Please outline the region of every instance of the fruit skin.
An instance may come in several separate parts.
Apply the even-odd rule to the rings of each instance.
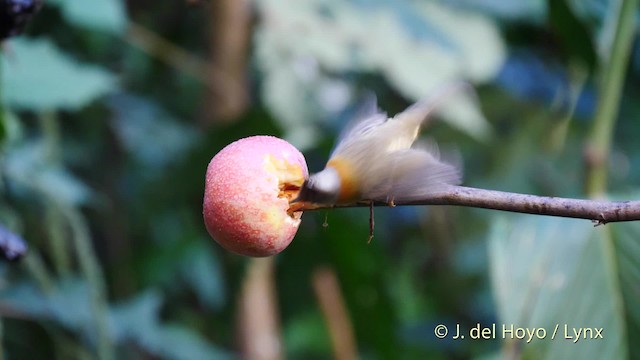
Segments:
[[[308,175],[308,171],[304,157],[294,146],[283,140],[272,136],[254,136],[239,140],[227,146],[214,156],[208,166],[206,177],[203,210],[203,214],[207,231],[221,246],[235,253],[247,256],[262,257],[277,254],[286,248],[296,234],[302,213],[298,212],[291,215],[287,213],[290,198],[294,197]]]
[[[42,6],[42,0],[0,0],[0,40],[20,34],[33,16],[39,11]]]

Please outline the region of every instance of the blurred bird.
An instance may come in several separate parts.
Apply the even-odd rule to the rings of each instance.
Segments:
[[[452,185],[461,184],[461,171],[458,166],[442,161],[436,144],[413,146],[425,121],[435,108],[454,93],[470,87],[465,83],[455,83],[444,88],[432,96],[416,103],[391,119],[378,109],[375,96],[369,96],[359,113],[341,134],[327,164],[323,170],[309,177],[304,183],[297,198],[293,202],[303,202],[324,205],[346,204],[361,201],[380,201],[390,203],[418,200]]]

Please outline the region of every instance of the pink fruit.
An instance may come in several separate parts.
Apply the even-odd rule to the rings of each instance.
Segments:
[[[268,136],[254,136],[238,140],[227,146],[214,156],[207,169],[206,177],[203,212],[206,227],[210,235],[223,247],[238,254],[258,257],[274,255],[285,249],[291,242],[298,229],[302,212],[288,213],[289,201],[297,196],[299,190],[308,175],[308,171],[304,157],[294,146],[279,138]]]

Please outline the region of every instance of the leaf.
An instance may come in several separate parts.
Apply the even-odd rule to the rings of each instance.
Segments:
[[[307,95],[319,96],[309,89],[336,73],[359,72],[377,72],[383,75],[395,89],[411,100],[422,99],[452,81],[463,79],[481,83],[493,79],[503,63],[506,52],[497,28],[492,21],[480,14],[451,8],[436,2],[418,2],[406,3],[377,1],[375,6],[356,5],[333,0],[300,2],[290,1],[257,0],[264,19],[256,31],[256,56],[266,79],[262,91],[267,103],[278,116],[287,115],[286,125],[328,115],[312,108],[311,116],[296,108]],[[443,112],[446,120],[477,139],[486,139],[490,134],[489,126],[477,105],[468,98],[452,102],[451,110]]]
[[[153,103],[143,98],[126,94],[121,94],[110,97],[108,103],[116,115],[113,119],[113,123],[116,134],[122,143],[132,156],[144,166],[145,172],[154,172],[162,169],[180,160],[191,149],[199,143],[201,136],[194,128],[179,122],[166,112]]]
[[[159,315],[162,298],[158,292],[148,291],[135,298],[115,308],[112,313],[112,318],[115,331],[115,336],[119,342],[133,341],[146,350],[162,358],[171,359],[201,359],[205,360],[230,359],[231,355],[207,342],[204,338],[195,332],[182,326],[161,324],[159,320]]]
[[[317,130],[304,119],[312,119],[315,117],[314,110],[313,96],[309,88],[289,64],[283,63],[280,65],[274,65],[265,76],[262,89],[262,97],[274,114],[285,134],[284,139],[289,142],[297,148],[303,151],[314,146],[317,140]]]
[[[1,62],[3,76],[1,80],[3,102],[12,107],[37,111],[57,109],[75,110],[87,105],[95,99],[116,89],[117,85],[116,78],[110,73],[100,67],[82,64],[72,59],[58,49],[50,41],[42,39],[36,40],[23,38],[12,41],[12,56],[3,56]]]
[[[549,13],[548,16],[552,28],[562,42],[569,56],[575,58],[582,60],[590,71],[595,68],[597,56],[592,38],[585,24],[578,19],[572,10],[566,2],[570,0],[547,0]]]
[[[539,54],[526,50],[513,51],[508,58],[496,80],[497,83],[512,94],[528,101],[541,102],[551,107],[556,107],[560,105],[565,108],[572,107],[571,101],[572,82],[576,81],[572,74],[558,64],[551,63]],[[590,119],[593,115],[596,96],[593,86],[588,84],[580,91],[574,111],[577,117]]]
[[[226,299],[226,292],[224,284],[224,278],[219,260],[210,247],[206,246],[209,242],[202,241],[194,242],[184,255],[182,260],[181,269],[182,276],[195,292],[202,303],[211,309],[218,309],[223,306]]]
[[[159,351],[155,352],[170,359],[183,360],[199,359],[206,360],[232,359],[230,354],[217,348],[210,344],[202,337],[188,328],[176,325],[165,325],[156,331],[157,338],[155,345]]]
[[[151,290],[140,294],[136,297],[114,307],[111,313],[111,319],[113,323],[114,337],[120,341],[136,340],[142,334],[152,332],[157,325],[156,317],[159,312],[163,300],[161,294],[156,291]]]
[[[505,59],[506,51],[497,27],[491,20],[479,14],[443,6],[436,2],[416,2],[415,11],[424,19],[422,20],[437,29],[438,33],[446,37],[446,45],[438,41],[435,35],[423,37],[416,44],[416,40],[405,37],[399,53],[393,52],[394,60],[400,60],[400,62],[384,60],[384,65],[389,67],[387,71],[401,73],[412,76],[407,82],[421,81],[422,85],[415,84],[416,88],[423,91],[412,95],[417,98],[436,86],[452,79],[464,78],[474,82],[485,82],[490,80],[496,75]],[[414,65],[412,69],[408,69],[403,66],[405,61]],[[439,71],[443,71],[451,77],[446,77]]]
[[[524,358],[548,359],[573,358],[604,358],[617,359],[626,358],[627,340],[621,294],[613,259],[607,249],[609,245],[605,227],[594,228],[586,221],[525,215],[497,216],[492,227],[489,244],[491,274],[500,322],[497,326],[500,338],[503,325],[525,328],[545,328],[546,335],[544,339],[535,339],[529,343],[523,343],[521,349]],[[566,340],[565,336],[573,336],[572,328],[588,328],[603,328],[604,340],[579,339],[579,344]],[[507,346],[515,341],[509,338],[504,341]],[[552,338],[557,325],[556,337]]]
[[[31,283],[20,283],[12,286],[0,293],[0,301],[9,307],[25,313],[33,317],[52,320],[70,330],[83,334],[92,333],[92,315],[90,307],[88,290],[84,281],[79,279],[68,279],[56,283],[55,290],[48,294],[44,294]]]
[[[93,192],[83,183],[59,165],[50,163],[48,148],[42,141],[31,141],[22,143],[7,150],[4,161],[0,169],[19,189],[23,189],[28,192],[33,191],[39,192],[36,196],[43,194],[64,204],[85,204],[92,198]]]
[[[283,334],[284,340],[283,342],[286,346],[286,352],[289,357],[296,358],[300,358],[311,357],[311,353],[317,357],[327,357],[326,349],[330,348],[330,339],[326,329],[326,325],[321,313],[317,312],[309,312],[299,315],[287,322]]]
[[[129,341],[135,342],[149,352],[168,359],[231,359],[228,353],[210,344],[198,334],[182,326],[160,324],[159,315],[162,298],[157,292],[148,291],[110,311],[111,324],[110,328],[117,343],[123,343]],[[93,317],[89,304],[89,293],[84,281],[76,279],[57,282],[54,292],[45,295],[31,283],[20,283],[0,292],[0,301],[3,305],[27,314],[32,317],[52,320],[70,330],[85,336],[93,333]]]
[[[119,0],[50,0],[47,3],[59,6],[65,19],[71,23],[85,28],[102,31],[117,35],[124,34],[128,21],[123,1]]]
[[[615,240],[617,261],[620,275],[620,286],[622,290],[622,295],[625,303],[624,308],[627,318],[627,330],[629,339],[636,339],[640,338],[640,302],[640,260],[640,241],[640,223],[636,222],[625,222],[611,226],[612,233]],[[638,359],[638,354],[632,352],[632,358]]]
[[[366,251],[362,251],[363,245],[366,241],[367,223],[364,217],[358,217],[357,214],[364,215],[359,209],[352,209],[329,219],[329,229],[340,229],[327,231],[323,238],[322,246],[326,247],[340,284],[345,303],[349,309],[359,309],[350,313],[350,319],[353,324],[353,328],[358,337],[358,349],[365,353],[372,351],[382,359],[393,359],[402,349],[397,331],[399,323],[391,294],[396,288],[387,289],[389,260],[382,247],[372,246]],[[322,252],[318,252],[312,259],[322,258]]]
[[[2,142],[7,145],[12,143],[17,142],[23,138],[24,132],[22,125],[16,114],[4,108],[5,111],[2,117]]]
[[[491,0],[459,0],[455,2],[467,7],[485,12],[491,15],[505,20],[518,21],[527,21],[535,23],[540,23],[544,21],[546,12],[546,2],[543,0],[525,0],[513,1]]]
[[[480,110],[479,105],[474,94],[460,93],[451,95],[451,97],[442,103],[438,109],[436,109],[436,113],[440,116],[452,126],[457,128],[478,140],[484,140],[489,139],[492,135],[493,131],[489,124]]]

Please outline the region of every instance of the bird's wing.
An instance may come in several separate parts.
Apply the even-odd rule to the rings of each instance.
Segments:
[[[413,148],[394,152],[376,160],[375,167],[368,170],[363,185],[362,198],[381,201],[407,201],[418,200],[428,195],[436,193],[451,185],[456,185],[461,183],[462,176],[460,167],[440,159],[438,154],[427,149],[420,149]]]
[[[371,131],[384,123],[388,120],[386,113],[382,112],[378,109],[376,96],[372,93],[368,93],[359,107],[353,119],[345,127],[339,136],[333,151],[332,152],[332,156],[338,154],[351,143],[366,137]]]

